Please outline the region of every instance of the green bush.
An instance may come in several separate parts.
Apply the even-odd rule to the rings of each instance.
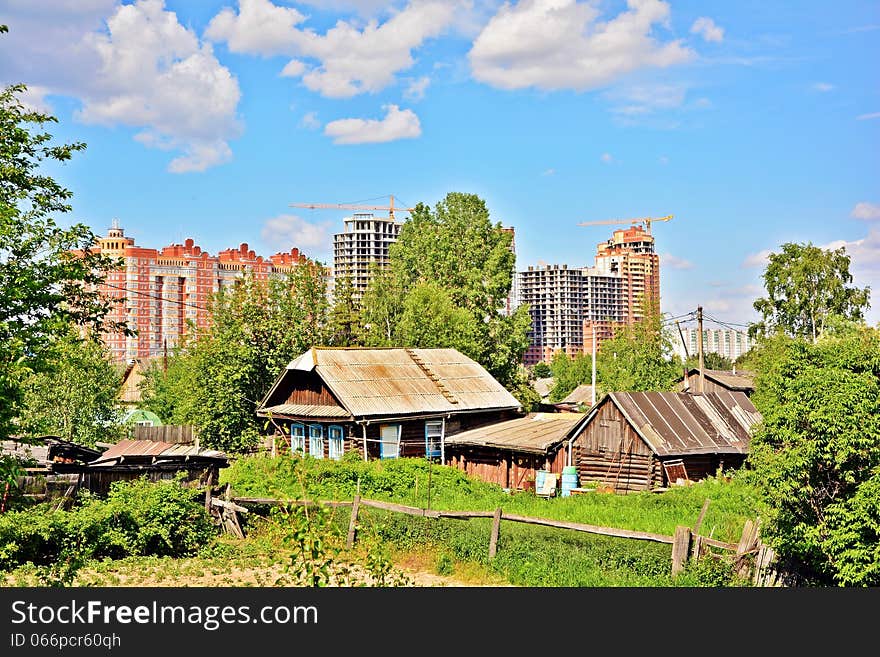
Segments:
[[[212,524],[202,505],[192,499],[192,492],[176,482],[153,483],[144,479],[132,482],[114,482],[106,499],[99,499],[84,493],[72,511],[53,511],[50,505],[43,504],[24,511],[15,511],[0,515],[0,568],[7,570],[29,562],[39,566],[51,566],[63,556],[76,553],[77,557],[98,558],[120,558],[131,555],[184,556],[193,554],[215,534]]]

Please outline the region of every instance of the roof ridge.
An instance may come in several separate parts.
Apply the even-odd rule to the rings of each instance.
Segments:
[[[430,366],[424,362],[414,349],[410,348],[405,348],[406,353],[410,356],[411,360],[420,368],[435,385],[447,401],[453,404],[458,404],[459,400],[455,396],[445,385],[439,376],[431,370]]]

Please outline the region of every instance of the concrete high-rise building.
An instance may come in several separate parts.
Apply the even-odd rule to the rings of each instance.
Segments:
[[[514,274],[511,283],[511,289],[505,301],[502,311],[506,316],[511,316],[520,303],[518,287],[518,277],[516,273],[516,264],[515,231],[514,227],[504,227],[501,230],[511,235],[510,251],[514,254]]]
[[[709,329],[703,328],[703,345],[704,353],[715,353],[734,361],[749,350],[753,346],[753,342],[746,331],[742,331],[731,329]],[[698,352],[698,337],[699,331],[695,328],[682,328],[682,332],[689,356],[696,356]],[[685,358],[684,346],[679,339],[673,342],[674,352],[682,358]]]
[[[369,284],[371,275],[371,266],[374,264],[381,268],[387,267],[390,245],[396,242],[402,225],[391,218],[379,218],[370,213],[357,213],[344,219],[345,231],[334,235],[334,253],[333,276],[335,281],[347,276],[351,279],[355,298],[360,299]]]
[[[258,280],[284,276],[306,259],[295,247],[288,253],[278,253],[266,259],[256,255],[245,242],[236,249],[227,249],[212,257],[188,238],[184,244],[172,244],[160,250],[140,247],[115,222],[106,237],[100,237],[94,250],[123,260],[123,268],[109,273],[99,289],[106,297],[118,300],[107,320],[127,323],[129,327],[137,330],[137,336],[129,337],[119,334],[109,334],[104,337],[114,359],[119,361],[156,356],[176,345],[187,330],[190,320],[198,327],[207,327],[209,317],[207,307],[210,296],[221,288],[232,284],[248,271]]]
[[[654,237],[640,226],[614,231],[611,239],[598,244],[593,267],[570,268],[566,265],[549,265],[529,268],[518,273],[520,303],[529,304],[532,321],[529,347],[524,357],[525,364],[529,365],[552,358],[554,352],[562,350],[571,356],[591,351],[594,332],[597,350],[602,342],[612,336],[616,327],[641,320],[650,307],[659,312],[659,259],[654,250]]]

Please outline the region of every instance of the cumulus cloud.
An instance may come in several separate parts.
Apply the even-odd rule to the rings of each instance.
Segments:
[[[329,247],[329,233],[330,223],[314,224],[308,222],[298,216],[289,214],[282,214],[267,220],[261,231],[261,238],[265,243],[275,245],[280,249],[284,250],[295,247],[302,249],[325,249]]]
[[[300,126],[310,130],[314,130],[319,128],[321,124],[317,117],[317,113],[313,111],[305,114],[302,118],[300,122]]]
[[[767,249],[747,256],[742,264],[743,267],[748,268],[765,267],[769,261],[768,259],[772,252],[771,250]]]
[[[875,220],[880,219],[880,206],[867,202],[860,202],[856,204],[851,212],[851,217],[866,220]]]
[[[677,257],[670,253],[662,253],[660,257],[661,266],[664,266],[679,270],[686,270],[691,269],[695,266],[693,263],[685,259]]]
[[[355,144],[388,142],[408,138],[415,138],[421,135],[421,129],[419,120],[416,114],[408,109],[400,110],[397,105],[386,105],[382,107],[387,113],[383,119],[346,118],[330,122],[325,126],[324,134],[333,138],[333,144]]]
[[[210,45],[201,43],[194,32],[180,24],[175,13],[165,10],[163,0],[139,0],[133,4],[119,6],[111,1],[64,2],[52,0],[52,12],[45,11],[45,2],[37,18],[33,9],[13,7],[7,20],[20,27],[27,40],[16,43],[15,55],[8,73],[48,93],[75,97],[82,102],[74,117],[82,122],[107,126],[123,125],[142,129],[135,138],[146,146],[181,152],[169,165],[169,170],[176,173],[199,171],[229,160],[233,156],[227,141],[238,136],[241,128],[235,112],[241,95],[236,78],[215,57]]]
[[[662,42],[651,35],[656,25],[665,26],[669,23],[670,5],[660,0],[627,0],[628,10],[607,21],[600,20],[599,10],[590,3],[573,0],[523,0],[516,4],[504,3],[476,38],[469,55],[473,76],[478,80],[502,89],[515,89],[533,87],[546,90],[571,89],[582,91],[604,86],[629,73],[644,68],[664,68],[687,61],[696,55],[678,40]]]
[[[362,29],[347,21],[340,20],[323,34],[300,25],[308,19],[296,9],[280,7],[267,0],[239,0],[238,13],[228,7],[212,18],[205,35],[212,40],[226,42],[231,51],[265,56],[284,55],[294,57],[281,71],[285,77],[301,77],[306,87],[327,97],[344,98],[363,93],[375,93],[392,84],[398,72],[411,68],[415,62],[412,53],[428,39],[439,35],[452,23],[458,3],[441,0],[413,0],[403,10],[393,11],[389,19],[382,23],[376,18],[369,19]]]
[[[712,18],[704,17],[699,17],[694,22],[690,30],[691,33],[701,35],[704,40],[708,42],[719,42],[723,41],[724,33],[724,29],[715,24]]]

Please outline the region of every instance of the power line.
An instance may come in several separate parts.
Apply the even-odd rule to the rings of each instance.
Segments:
[[[131,294],[143,296],[159,300],[165,302],[175,303],[181,305],[194,308],[208,312],[207,308],[199,305],[173,299],[167,299],[163,297],[146,292],[135,290],[130,290],[124,287],[118,286],[108,282],[103,283],[109,287],[121,290]]]

